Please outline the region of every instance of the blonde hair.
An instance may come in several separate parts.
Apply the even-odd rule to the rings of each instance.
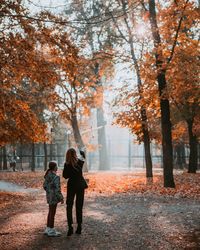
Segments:
[[[77,153],[76,155],[76,150],[73,148],[71,148],[67,150],[66,155],[66,163],[70,165],[75,166],[78,160]]]

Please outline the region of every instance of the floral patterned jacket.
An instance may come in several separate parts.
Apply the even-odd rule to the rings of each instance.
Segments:
[[[43,187],[46,192],[47,203],[50,205],[54,205],[58,203],[62,200],[63,200],[63,196],[61,192],[60,181],[60,177],[54,173],[50,171],[45,177],[45,180],[43,184]]]

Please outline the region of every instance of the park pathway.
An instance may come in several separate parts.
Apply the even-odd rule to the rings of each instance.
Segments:
[[[57,211],[55,224],[57,229],[62,232],[62,236],[58,238],[50,238],[42,234],[46,223],[47,206],[45,199],[44,192],[40,190],[31,194],[32,198],[22,203],[19,209],[9,210],[1,216],[0,249],[3,250],[36,250],[64,249],[91,250],[105,250],[116,249],[121,250],[132,249],[151,250],[167,249],[191,249],[195,250],[200,249],[200,216],[199,201],[188,199],[178,199],[170,197],[142,196],[130,193],[118,194],[112,195],[94,194],[86,195],[84,211],[84,218],[83,231],[82,235],[73,235],[70,237],[66,237],[66,224],[65,205],[59,205]]]

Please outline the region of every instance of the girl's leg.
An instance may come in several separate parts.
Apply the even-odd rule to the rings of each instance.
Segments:
[[[49,209],[47,219],[47,227],[50,227],[50,223],[51,211],[50,205],[49,204]]]
[[[47,227],[54,228],[54,221],[56,212],[57,204],[53,205],[49,205],[49,212],[47,222]]]

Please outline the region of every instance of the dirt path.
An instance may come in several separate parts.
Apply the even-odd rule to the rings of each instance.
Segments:
[[[65,205],[59,205],[56,217],[56,228],[63,233],[61,237],[57,238],[50,238],[43,235],[43,232],[46,221],[47,207],[44,194],[42,191],[37,194],[37,199],[31,199],[25,202],[19,202],[19,206],[14,209],[9,209],[2,211],[0,220],[1,224],[0,241],[0,250],[6,250],[17,249],[24,250],[29,249],[33,250],[68,249],[86,250],[135,249],[154,249],[152,250],[167,249],[200,249],[200,201],[186,198],[179,198],[151,196],[141,196],[131,193],[117,194],[110,196],[105,196],[102,194],[95,194],[86,196],[85,202],[83,232],[81,236],[73,235],[70,237],[66,237],[66,224]]]

